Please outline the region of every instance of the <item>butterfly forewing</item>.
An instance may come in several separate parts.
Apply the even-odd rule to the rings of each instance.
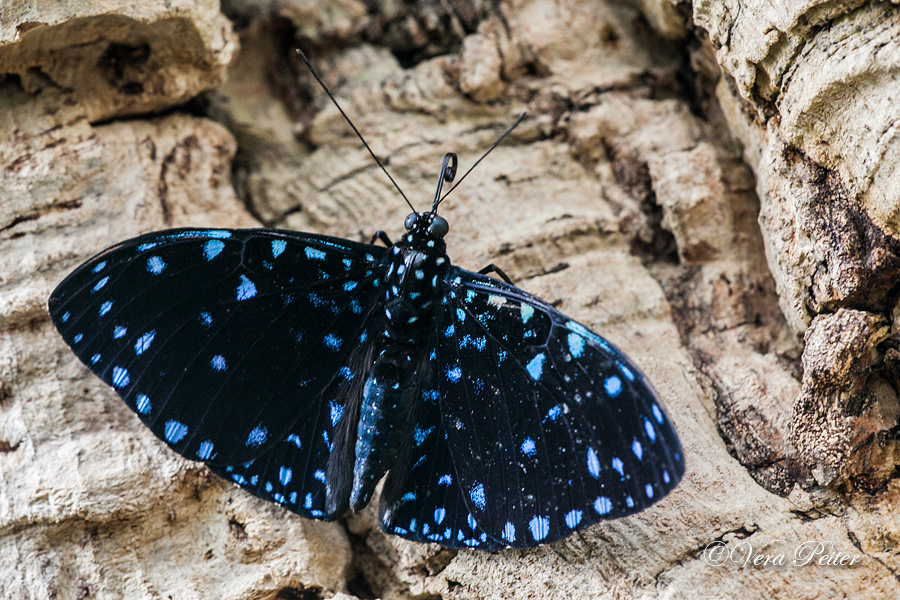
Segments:
[[[353,351],[365,335],[378,335],[367,325],[378,290],[384,249],[332,238],[270,230],[173,230],[143,236],[111,248],[81,266],[60,284],[49,300],[50,315],[68,344],[85,364],[110,385],[159,437],[184,456],[224,467],[242,465],[293,442],[292,433],[304,445],[328,433],[320,428],[331,424],[331,411],[341,411],[346,397],[324,398],[322,392],[347,372]]]
[[[437,315],[437,390],[453,468],[463,499],[476,521],[492,540],[514,547],[529,547],[559,539],[600,520],[620,517],[640,511],[667,494],[678,482],[684,470],[679,442],[649,383],[624,355],[606,341],[538,299],[516,288],[457,268],[449,274],[446,301]]]

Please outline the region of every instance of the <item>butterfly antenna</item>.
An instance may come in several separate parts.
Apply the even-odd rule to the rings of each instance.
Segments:
[[[388,178],[409,206],[415,213],[415,208],[408,199],[400,187],[375,154],[365,140],[362,135],[342,108],[320,77],[305,54],[298,47],[296,51],[299,56],[315,79],[325,92],[362,143],[365,148]]]
[[[477,165],[495,149],[524,119],[527,115],[527,111],[523,111],[512,125],[504,132],[462,176],[450,190],[434,203],[433,211],[436,210],[438,204],[448,196],[459,186],[469,173],[471,173]]]

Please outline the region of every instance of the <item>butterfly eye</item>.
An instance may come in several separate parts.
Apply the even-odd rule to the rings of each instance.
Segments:
[[[416,224],[418,220],[418,213],[411,213],[406,217],[404,225],[407,231],[412,231]]]
[[[436,238],[441,239],[449,232],[449,224],[445,219],[439,216],[435,216],[428,227],[428,233]]]

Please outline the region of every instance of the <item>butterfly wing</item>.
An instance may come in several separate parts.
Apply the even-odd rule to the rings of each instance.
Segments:
[[[675,431],[646,378],[618,349],[580,324],[569,319],[544,302],[512,286],[456,268],[449,274],[446,302],[438,313],[435,370],[440,413],[458,491],[480,529],[499,544],[515,547],[530,547],[556,540],[599,521],[625,516],[645,509],[672,490],[684,473],[682,450]]]
[[[52,320],[75,354],[96,374],[112,387],[159,438],[185,457],[203,461],[238,481],[238,476],[271,475],[270,471],[249,472],[256,460],[288,469],[279,480],[322,484],[316,472],[324,470],[333,434],[350,397],[347,384],[376,331],[385,249],[338,239],[277,230],[173,230],[145,235],[105,250],[78,268],[57,287],[48,302]]]
[[[410,419],[411,427],[407,428],[408,437],[404,440],[394,466],[390,471],[381,494],[380,523],[385,532],[418,542],[435,542],[450,548],[478,548],[484,550],[494,550],[506,545],[490,538],[479,526],[465,502],[461,491],[448,444],[447,423],[442,421],[438,392],[435,386],[438,377],[436,349],[437,339],[435,335],[427,343],[418,369],[417,394]]]

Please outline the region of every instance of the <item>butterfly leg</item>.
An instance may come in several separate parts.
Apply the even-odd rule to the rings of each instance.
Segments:
[[[370,239],[370,244],[374,244],[378,240],[385,244],[385,246],[389,248],[394,245],[385,231],[379,230],[374,233]]]
[[[513,283],[510,279],[502,270],[492,263],[478,271],[478,273],[484,275],[488,275],[492,273],[496,273],[503,280],[507,283],[512,285]]]

